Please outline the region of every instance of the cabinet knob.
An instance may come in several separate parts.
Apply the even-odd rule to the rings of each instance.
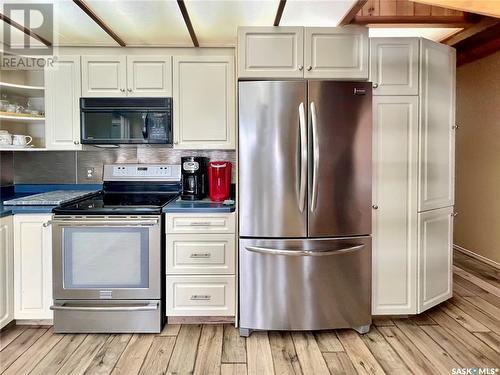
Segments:
[[[120,88],[120,92],[124,93],[125,91],[126,90],[122,88],[121,90]]]
[[[378,88],[379,84],[377,83],[373,83],[373,88]]]
[[[74,140],[73,142],[76,146],[77,144],[78,146],[79,142],[78,140]]]
[[[312,70],[312,66],[309,65],[307,68],[307,71],[311,71]]]
[[[452,126],[452,129],[456,129],[454,130],[459,129],[459,125],[458,124],[454,124],[456,125]]]
[[[451,214],[453,215],[451,216],[456,217],[458,214],[458,212],[455,212]]]
[[[130,89],[127,89],[128,92],[132,92],[132,89],[128,88]]]
[[[45,222],[42,224],[42,227],[46,228],[52,223],[49,221]]]
[[[374,204],[373,206],[372,204],[372,208],[375,210],[377,210],[379,208],[378,205]]]
[[[303,69],[303,65],[299,65],[298,67],[299,71],[302,71]]]

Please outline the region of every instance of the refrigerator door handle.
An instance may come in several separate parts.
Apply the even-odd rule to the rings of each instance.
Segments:
[[[304,104],[302,101],[299,106],[299,115],[300,137],[301,138],[300,145],[300,165],[299,200],[299,209],[302,213],[304,209],[305,199],[305,195],[307,179],[307,142],[306,138],[307,136],[307,132],[305,120],[305,113]]]
[[[317,124],[316,110],[315,103],[311,101],[310,106],[311,111],[312,131],[313,160],[312,183],[312,187],[311,206],[310,208],[311,212],[314,212],[316,207],[318,190],[318,179],[319,153],[318,133]]]
[[[267,247],[255,246],[247,246],[244,248],[248,251],[264,254],[276,255],[297,256],[324,256],[344,254],[350,252],[356,251],[361,249],[366,245],[362,244],[344,248],[332,250],[317,251],[301,250],[296,250],[276,249]]]

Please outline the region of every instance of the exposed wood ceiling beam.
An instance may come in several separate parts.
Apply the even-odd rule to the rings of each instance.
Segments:
[[[185,23],[188,30],[193,43],[194,47],[199,47],[199,43],[193,27],[187,10],[185,4],[183,0],[177,0],[177,3],[182,14]]]
[[[469,38],[499,24],[500,24],[500,20],[494,18],[486,17],[480,21],[449,37],[440,42],[452,46]]]
[[[482,58],[492,54],[500,50],[500,38],[495,38],[493,39],[474,47],[457,52],[457,66],[459,66]]]
[[[339,26],[350,24],[356,15],[363,7],[367,2],[369,0],[357,0],[346,14],[339,23]]]
[[[126,46],[125,42],[114,32],[112,30],[83,0],[73,0],[74,3],[79,7],[96,23],[112,38],[121,46],[124,47]]]
[[[398,27],[466,27],[470,25],[470,21],[466,17],[462,16],[402,16],[396,15],[398,16],[355,16],[352,23],[356,24],[365,25],[369,24],[373,26],[379,25],[385,27],[392,24]]]
[[[445,8],[480,14],[493,17],[500,17],[500,1],[496,0],[411,0],[411,1]]]
[[[31,30],[20,24],[11,19],[5,15],[1,13],[0,14],[0,19],[4,21],[7,24],[21,31],[25,34],[28,35],[33,38],[44,44],[45,46],[50,47],[52,46],[52,42],[44,38]],[[5,39],[5,34],[4,37]]]
[[[280,0],[275,18],[273,25],[275,26],[279,26],[282,16],[286,4],[286,0]]]

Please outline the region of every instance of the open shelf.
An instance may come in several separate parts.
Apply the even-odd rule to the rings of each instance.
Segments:
[[[44,92],[45,88],[42,86],[34,86],[15,84],[4,82],[0,82],[0,90],[3,92],[22,96],[27,97],[39,97],[44,96]]]
[[[10,122],[44,122],[46,117],[42,116],[34,116],[14,113],[10,114],[7,112],[0,112],[0,120],[7,120]]]

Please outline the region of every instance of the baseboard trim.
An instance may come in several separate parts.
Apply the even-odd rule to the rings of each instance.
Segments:
[[[235,316],[169,316],[167,319],[169,324],[215,324],[228,323],[235,324]]]
[[[478,260],[493,267],[497,269],[500,269],[500,263],[498,263],[490,259],[476,253],[472,251],[457,245],[453,245],[454,250],[462,253]]]
[[[51,319],[23,319],[21,320],[16,320],[15,322],[17,326],[31,326],[35,327],[36,326],[41,328],[43,327],[44,328],[53,326],[53,320]]]

